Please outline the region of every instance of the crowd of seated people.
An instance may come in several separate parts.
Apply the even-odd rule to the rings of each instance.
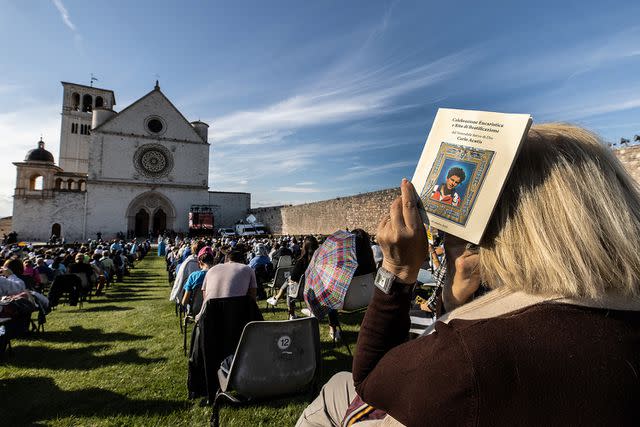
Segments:
[[[276,306],[280,300],[284,298],[290,285],[297,285],[311,262],[314,253],[326,236],[307,236],[194,238],[166,238],[161,240],[166,246],[165,257],[169,282],[173,286],[168,299],[185,309],[192,304],[196,291],[203,289],[204,272],[209,271],[212,267],[226,262],[231,251],[240,255],[238,262],[247,265],[254,271],[257,300],[266,300],[269,305]],[[351,231],[355,238],[357,268],[353,276],[367,275],[375,272],[382,261],[382,255],[378,244],[364,230],[357,228]],[[265,284],[273,280],[281,256],[291,257],[290,274],[285,282],[276,291],[274,296],[267,298],[264,288]],[[339,324],[337,312],[331,309],[328,316],[330,336],[339,338],[337,328]],[[294,301],[289,301],[289,318],[296,318]],[[426,260],[425,268],[433,269],[433,264]],[[309,310],[302,309],[304,314],[309,315]],[[424,303],[421,309],[430,310]]]
[[[100,240],[89,240],[86,244],[56,245],[51,244],[39,246],[7,244],[0,247],[0,344],[0,352],[4,351],[6,344],[10,339],[24,335],[36,324],[31,322],[32,313],[38,312],[38,329],[44,324],[46,315],[66,296],[69,305],[74,305],[93,294],[99,297],[112,282],[121,281],[135,261],[144,257],[150,246],[148,242],[142,243],[118,241],[107,242]]]
[[[171,288],[169,300],[176,304],[177,309],[195,318],[202,306],[203,296],[205,277],[215,277],[222,269],[212,267],[229,262],[232,257],[235,263],[247,265],[247,276],[242,281],[250,285],[243,292],[255,289],[256,300],[266,300],[267,304],[275,307],[287,295],[288,319],[296,319],[296,302],[302,300],[302,291],[297,298],[289,295],[289,288],[298,289],[299,284],[311,262],[315,252],[327,236],[306,236],[196,238],[192,239],[162,239],[167,248],[165,257]],[[355,239],[355,252],[357,267],[353,277],[375,273],[382,261],[382,254],[378,245],[364,230],[357,228],[351,231]],[[431,288],[423,289],[417,287],[414,307],[416,316],[432,318],[435,307],[433,301],[428,301],[432,293]],[[265,290],[266,283],[273,281],[277,266],[282,256],[292,257],[291,264],[284,268],[290,269],[286,280],[275,290],[276,294],[268,299]],[[340,341],[340,325],[338,311],[332,308],[328,313],[329,335],[335,342]],[[432,270],[439,265],[426,260],[423,267]],[[305,316],[314,315],[308,308],[302,308],[301,313]],[[441,242],[437,240],[433,249],[442,252]],[[249,269],[254,273],[248,276]]]
[[[316,243],[312,247],[317,248],[317,240],[314,236],[301,237],[284,236],[277,238],[268,237],[262,238],[231,238],[181,239],[177,237],[173,239],[167,239],[166,262],[169,281],[172,285],[169,299],[182,305],[185,291],[189,291],[189,299],[193,296],[193,279],[189,283],[188,289],[184,288],[193,272],[201,275],[200,253],[205,247],[213,259],[211,264],[206,263],[207,269],[229,260],[228,255],[233,252],[241,257],[237,262],[244,264],[251,268],[255,277],[258,299],[266,299],[264,284],[272,279],[281,256],[288,256],[293,259],[292,264],[303,258],[307,261],[300,264],[296,270],[300,270],[299,277],[303,274],[313,252],[312,250],[305,254],[304,249],[299,246],[297,242],[312,238]]]

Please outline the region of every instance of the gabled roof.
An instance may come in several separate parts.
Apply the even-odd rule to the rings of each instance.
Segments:
[[[157,83],[155,88],[134,102],[118,113],[108,119],[98,127],[92,130],[92,132],[98,131],[107,125],[121,117],[136,106],[152,95],[159,94],[169,107],[175,111],[179,117],[189,128],[195,138],[208,144],[208,141],[204,141],[195,130],[192,125],[184,116],[166,96],[160,89]]]

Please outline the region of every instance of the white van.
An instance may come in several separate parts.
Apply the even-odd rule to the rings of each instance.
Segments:
[[[236,227],[236,234],[239,236],[247,236],[264,235],[268,234],[267,230],[264,224],[258,223],[254,223],[252,224],[238,224],[234,227]]]
[[[252,224],[238,224],[234,227],[236,227],[236,234],[239,236],[252,236],[256,235],[256,231],[254,225]]]
[[[231,237],[235,236],[235,230],[232,228],[220,228],[218,231],[222,237]]]

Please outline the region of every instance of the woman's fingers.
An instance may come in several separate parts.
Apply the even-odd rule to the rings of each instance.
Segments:
[[[404,178],[401,185],[402,203],[402,208],[404,224],[409,230],[416,230],[421,227],[422,221],[417,208],[416,196],[416,192],[411,182]]]
[[[403,179],[401,186],[401,195],[399,198],[395,199],[390,208],[390,212],[391,224],[395,232],[400,232],[405,229],[416,230],[420,228],[422,224],[422,220],[418,211],[414,187],[408,180]]]
[[[390,216],[389,214],[385,214],[381,219],[379,222],[376,233],[376,236],[385,236],[386,238],[386,228],[387,228],[390,221]]]
[[[405,227],[405,223],[403,217],[402,197],[397,197],[392,203],[390,207],[390,218],[391,218],[390,222],[394,232],[399,233]]]

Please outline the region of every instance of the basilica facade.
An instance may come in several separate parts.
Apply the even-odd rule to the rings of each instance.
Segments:
[[[63,94],[59,164],[45,147],[44,141],[40,140],[37,147],[29,152],[23,161],[14,163],[17,169],[12,224],[20,239],[47,240],[53,235],[72,241],[93,238],[99,233],[107,239],[119,232],[139,236],[155,235],[165,231],[188,232],[190,212],[213,212],[214,227],[227,227],[246,216],[250,208],[250,193],[209,191],[209,158],[208,125],[200,121],[189,122],[162,92],[157,82],[154,89],[118,113],[113,109],[116,103],[114,91],[62,81]]]

